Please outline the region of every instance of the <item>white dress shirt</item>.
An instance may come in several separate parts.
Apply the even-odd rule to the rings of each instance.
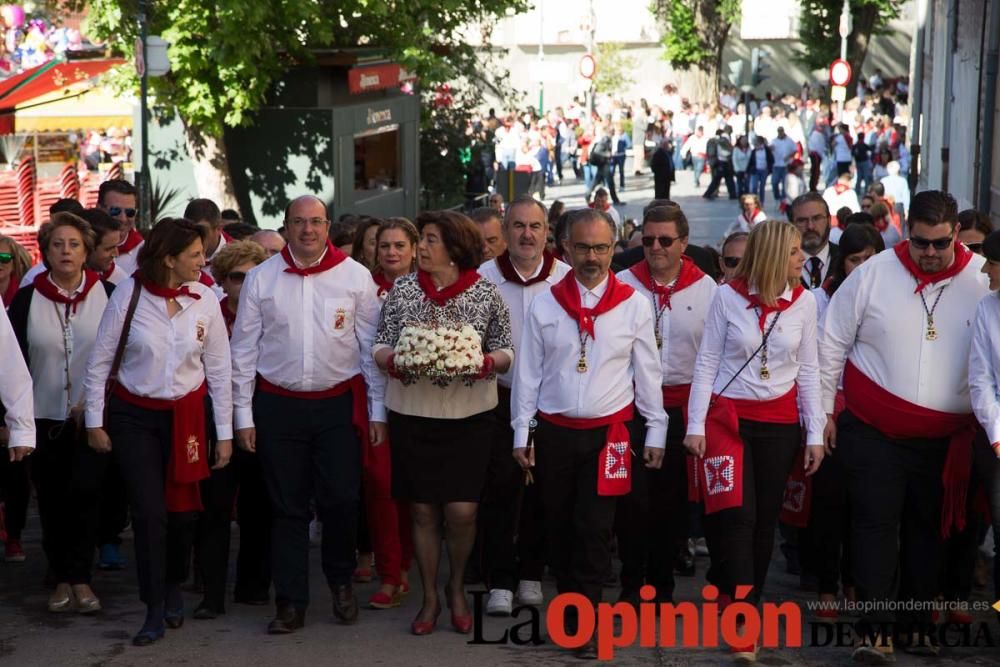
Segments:
[[[984,429],[991,444],[1000,442],[1000,295],[993,293],[981,299],[977,308],[974,322],[969,361],[969,381],[972,406],[977,419]]]
[[[646,420],[646,447],[662,449],[665,445],[667,421],[662,399],[662,371],[655,343],[652,314],[646,298],[636,292],[613,309],[594,319],[595,338],[586,337],[586,358],[589,370],[583,373],[576,371],[580,353],[580,335],[577,323],[556,300],[551,290],[538,294],[531,304],[521,338],[521,348],[517,350],[516,371],[512,391],[512,426],[515,432],[514,448],[526,447],[530,422],[538,411],[572,418],[599,418],[614,414],[633,402]],[[583,308],[594,308],[608,287],[606,279],[590,291],[577,281]]]
[[[47,270],[47,267],[40,261],[29,269],[21,279],[19,285],[19,289],[32,284],[35,277]]]
[[[197,299],[182,295],[176,298],[181,310],[172,317],[168,315],[166,300],[143,289],[136,307],[118,375],[118,384],[136,396],[165,400],[177,400],[196,390],[207,380],[213,408],[217,439],[232,439],[231,363],[227,330],[218,301],[210,289],[196,282],[187,282],[188,289],[202,297]],[[85,383],[86,405],[86,427],[91,428],[104,426],[104,392],[136,281],[131,277],[113,292],[102,318],[93,350],[90,356]]]
[[[692,285],[672,295],[670,308],[664,306],[660,320],[660,332],[662,346],[659,352],[663,373],[662,385],[680,385],[691,384],[695,362],[701,341],[709,307],[718,285],[706,274]],[[655,327],[655,314],[660,308],[658,297],[648,290],[629,269],[616,274],[621,281],[631,286],[648,301],[653,314]]]
[[[35,418],[61,421],[68,417],[67,406],[82,406],[84,395],[84,380],[87,370],[88,360],[97,338],[99,325],[109,300],[103,285],[97,282],[90,290],[85,298],[69,310],[68,323],[66,306],[52,301],[37,290],[33,292],[28,314],[27,335],[29,364],[33,382]],[[59,289],[65,296],[72,297],[83,288],[85,276],[79,287],[71,292]],[[69,359],[69,376],[71,388],[67,396],[67,352]],[[63,324],[67,324],[67,335],[64,342]]]
[[[242,289],[231,341],[233,360],[233,394],[236,429],[253,427],[252,401],[257,373],[276,386],[295,392],[325,391],[362,373],[368,389],[369,416],[372,421],[385,422],[384,404],[385,380],[371,356],[371,346],[378,323],[381,306],[370,271],[349,257],[327,271],[304,276],[284,272],[288,265],[279,253],[248,272]]]
[[[820,268],[821,275],[820,282],[820,286],[824,282],[830,271],[830,243],[826,242],[820,252],[815,255],[811,255],[805,252],[805,261],[801,273],[805,286],[811,286],[811,278],[810,267],[813,256],[818,257],[821,263]]]
[[[496,285],[510,312],[511,335],[515,351],[520,348],[522,333],[531,302],[540,293],[548,291],[572,269],[567,264],[559,260],[555,260],[551,273],[546,279],[529,286],[524,286],[506,279],[493,259],[482,264],[478,270],[481,276]],[[513,383],[514,371],[513,365],[507,372],[497,376],[498,384],[509,389]],[[526,280],[539,276],[544,262],[540,262],[533,274],[521,277]]]
[[[145,242],[144,239],[134,248],[128,252],[119,254],[115,260],[116,264],[130,277],[138,268],[138,255]]]
[[[115,261],[114,267],[109,277],[104,280],[116,286],[128,279],[130,275],[124,271],[120,265]]]
[[[722,395],[728,398],[761,401],[773,400],[786,394],[798,383],[798,401],[805,428],[807,445],[822,445],[826,416],[822,409],[819,371],[817,363],[817,324],[815,298],[806,290],[789,308],[782,312],[769,337],[767,348],[767,367],[771,376],[766,380],[760,379],[762,353],[758,353],[747,367],[743,369]],[[748,307],[748,301],[728,285],[723,285],[716,292],[707,316],[704,334],[696,362],[689,404],[687,435],[705,435],[705,423],[711,396],[720,393],[762,342],[758,311]],[[765,321],[765,332],[778,314],[772,312]],[[787,289],[780,298],[791,300],[792,292]]]
[[[36,437],[34,416],[32,379],[20,351],[19,346],[5,309],[0,307],[0,349],[5,350],[0,356],[0,401],[6,409],[5,423],[9,431],[9,447],[36,447]]]
[[[976,305],[988,292],[986,277],[979,272],[986,259],[976,254],[961,273],[952,278],[928,285],[923,291],[927,306],[931,309],[940,292],[941,297],[934,311],[934,322],[938,337],[934,342],[926,340],[927,318],[920,296],[914,293],[917,283],[892,250],[885,250],[855,269],[832,297],[819,347],[823,382],[823,408],[832,414],[837,385],[846,360],[850,360],[866,377],[895,396],[917,405],[945,412],[970,413],[968,360]]]

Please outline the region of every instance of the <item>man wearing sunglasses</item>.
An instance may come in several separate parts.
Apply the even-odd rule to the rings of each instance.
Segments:
[[[801,247],[807,258],[803,266],[801,280],[804,287],[811,289],[820,287],[839,257],[839,249],[830,240],[832,222],[829,205],[825,198],[813,192],[798,196],[792,203],[789,210],[789,218],[801,234]]]
[[[142,236],[135,228],[135,224],[137,212],[137,192],[135,186],[124,180],[114,179],[103,182],[99,187],[97,206],[119,221],[122,226],[122,240],[118,247],[118,257],[116,262],[127,275],[131,275],[138,267],[138,254],[143,242]]]
[[[938,576],[942,562],[943,540],[954,526],[963,526],[970,466],[956,463],[970,452],[974,428],[968,378],[972,326],[978,303],[989,292],[986,277],[980,272],[985,260],[957,241],[958,211],[954,197],[941,191],[924,191],[912,199],[908,224],[910,238],[873,258],[847,280],[831,298],[819,347],[824,407],[829,416],[825,436],[828,454],[835,450],[844,471],[853,516],[851,540],[853,568],[859,602],[879,602],[896,597],[897,575],[900,600],[930,601],[939,593]],[[869,662],[890,661],[892,652],[891,635],[902,632],[915,638],[908,644],[924,654],[935,654],[939,648],[915,630],[930,624],[930,606],[915,606],[922,611],[891,613],[882,606],[861,618],[872,630],[891,628],[893,632],[857,644],[855,658]],[[833,415],[837,387],[842,378],[846,408],[834,424]]]

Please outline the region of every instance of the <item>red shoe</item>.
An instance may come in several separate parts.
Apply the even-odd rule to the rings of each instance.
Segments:
[[[462,615],[452,612],[451,615],[451,623],[456,632],[463,634],[469,634],[471,631],[473,623],[473,619],[471,614]]]
[[[972,625],[974,618],[966,612],[953,610],[948,613],[948,624],[967,625]]]
[[[418,636],[429,635],[434,631],[438,617],[441,610],[439,605],[431,621],[426,621],[414,620],[411,624],[411,633]]]
[[[9,538],[5,544],[5,562],[24,562],[26,558],[20,539]]]
[[[400,585],[399,589],[400,595],[404,597],[410,593],[410,587],[408,582],[405,582]]]
[[[373,577],[371,568],[356,568],[353,574],[353,581],[356,583],[370,583]]]
[[[401,598],[400,589],[397,587],[391,595],[380,590],[375,592],[368,600],[369,606],[374,609],[387,609],[399,607],[401,603]]]

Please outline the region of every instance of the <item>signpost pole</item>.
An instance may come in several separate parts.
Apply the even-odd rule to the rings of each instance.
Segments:
[[[148,119],[149,115],[148,102],[148,50],[147,39],[148,35],[147,10],[148,5],[147,0],[138,0],[138,14],[140,37],[142,48],[141,60],[142,64],[140,75],[140,111],[141,145],[140,149],[141,161],[140,171],[137,178],[137,185],[139,205],[139,225],[146,229],[151,228],[151,194],[148,145]]]

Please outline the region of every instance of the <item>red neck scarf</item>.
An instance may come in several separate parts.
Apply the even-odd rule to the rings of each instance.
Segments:
[[[763,303],[760,299],[758,294],[750,294],[748,285],[745,278],[737,278],[727,284],[750,303],[746,309],[755,308],[760,308],[759,323],[761,331],[765,331],[765,324],[767,316],[773,312],[782,312],[788,309],[802,294],[805,290],[804,286],[798,285],[792,291],[792,296],[790,300],[781,298],[777,299],[777,305],[772,306]]]
[[[555,257],[548,252],[544,250],[541,269],[537,276],[526,279],[522,278],[513,265],[509,255],[509,252],[505,250],[502,254],[496,257],[496,263],[501,273],[506,280],[519,284],[525,287],[544,281],[552,274],[555,262]]]
[[[109,280],[115,271],[116,265],[113,259],[107,270],[100,274],[100,278],[103,280]]]
[[[228,305],[228,297],[224,296],[220,301],[220,308],[229,333],[231,335],[233,326],[236,318],[236,313],[231,310]]]
[[[289,249],[287,245],[283,248],[280,254],[288,266],[283,272],[304,276],[326,271],[333,268],[342,262],[347,259],[347,255],[337,248],[333,246],[331,242],[327,239],[326,252],[319,264],[306,268],[301,268],[297,267]]]
[[[614,274],[609,272],[605,293],[594,308],[582,308],[581,296],[574,273],[571,271],[550,289],[557,302],[578,325],[580,331],[585,332],[595,339],[594,321],[596,317],[608,312],[626,300],[634,293],[634,289],[617,279]]]
[[[89,269],[84,269],[82,289],[72,297],[67,297],[62,294],[59,289],[49,278],[50,271],[47,270],[35,276],[33,284],[37,292],[53,302],[64,304],[75,313],[79,303],[85,299],[92,287],[100,281],[100,276],[95,272]]]
[[[612,207],[609,203],[602,207],[598,208],[595,202],[591,202],[588,206],[589,208],[606,212]]]
[[[133,228],[128,233],[125,239],[118,247],[119,256],[129,253],[142,243],[144,239],[140,233]]]
[[[203,270],[200,273],[198,282],[210,288],[214,287],[216,283],[209,273]]]
[[[840,195],[846,192],[851,189],[850,186],[842,183],[837,183],[833,186],[836,194]]]
[[[153,283],[141,280],[142,287],[155,296],[161,297],[167,299],[175,299],[180,296],[186,296],[199,301],[202,295],[191,291],[187,285],[182,285],[176,289],[160,286]]]
[[[752,227],[756,224],[755,222],[757,215],[761,212],[759,208],[754,209],[753,213],[748,219],[745,213],[741,213],[741,215],[747,223],[747,227]]]
[[[234,242],[236,239],[229,234],[223,229],[221,233],[222,238],[228,243],[229,242]]]
[[[911,257],[909,253],[910,241],[906,240],[896,245],[893,250],[903,265],[916,280],[917,285],[913,293],[918,293],[931,284],[951,278],[957,275],[966,267],[973,257],[973,253],[966,248],[963,244],[959,242],[956,235],[954,247],[955,256],[951,266],[939,272],[930,274],[922,271],[919,266]]]
[[[479,280],[480,274],[474,269],[460,270],[458,279],[452,284],[439,290],[435,286],[429,273],[418,269],[417,273],[418,283],[424,293],[425,297],[439,306],[445,306],[448,301],[456,297],[468,289]]]
[[[652,277],[648,263],[645,259],[629,269],[634,276],[651,292],[657,295],[658,303],[661,307],[665,305],[668,309],[672,309],[670,299],[675,294],[699,281],[705,274],[691,261],[682,261],[679,273],[672,288],[657,284]]]
[[[2,302],[4,307],[9,307],[18,289],[21,278],[12,272],[9,281],[8,286],[2,297]]]
[[[884,218],[877,218],[873,221],[876,228],[880,233],[885,232],[888,227],[888,221]]]
[[[373,279],[378,288],[378,296],[382,296],[388,293],[392,289],[394,282],[385,277],[386,276],[380,272],[372,274]]]

